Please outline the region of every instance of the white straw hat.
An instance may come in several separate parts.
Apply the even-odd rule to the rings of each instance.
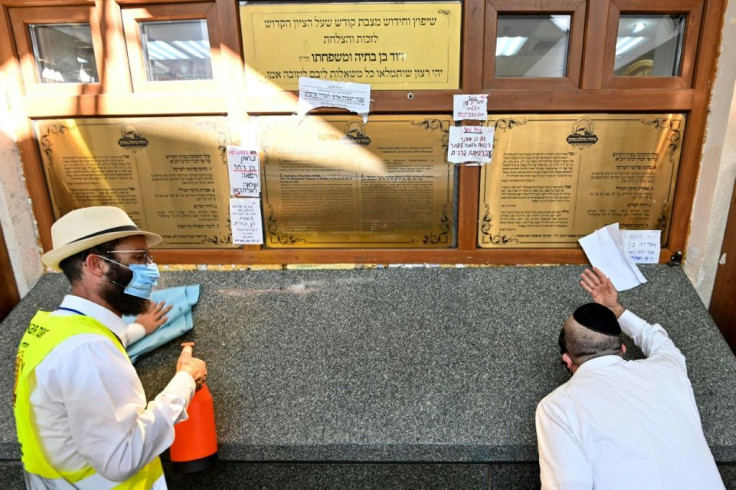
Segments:
[[[62,217],[52,225],[51,230],[53,249],[42,256],[42,262],[47,266],[60,271],[59,262],[73,255],[106,242],[126,237],[140,235],[144,236],[149,247],[162,242],[162,237],[157,234],[140,230],[126,213],[122,209],[111,206],[96,206],[73,210]]]

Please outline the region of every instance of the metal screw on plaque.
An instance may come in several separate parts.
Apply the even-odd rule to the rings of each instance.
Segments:
[[[410,92],[408,93],[407,94],[407,99],[412,100],[414,98],[414,94]]]

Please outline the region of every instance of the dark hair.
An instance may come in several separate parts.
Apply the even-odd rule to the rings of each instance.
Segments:
[[[558,339],[558,344],[560,348],[560,354],[562,355],[568,352],[566,344],[565,333],[564,325],[561,329]]]
[[[558,342],[562,354],[568,353],[573,359],[575,363],[579,365],[588,360],[598,357],[608,355],[621,355],[621,336],[604,334],[597,332],[577,323],[571,316],[561,330]]]
[[[72,285],[81,278],[82,265],[87,257],[92,254],[99,255],[106,255],[113,251],[119,242],[119,238],[111,241],[100,244],[66,258],[59,263],[59,266]]]

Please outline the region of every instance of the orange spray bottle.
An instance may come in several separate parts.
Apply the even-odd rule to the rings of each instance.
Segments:
[[[196,391],[187,409],[188,419],[175,425],[175,439],[170,449],[170,456],[173,471],[180,473],[190,473],[205,470],[214,464],[217,459],[217,441],[213,400],[207,385],[203,385]],[[183,352],[192,353],[193,342],[182,343]]]

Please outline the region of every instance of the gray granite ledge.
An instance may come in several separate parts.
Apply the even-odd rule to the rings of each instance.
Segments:
[[[588,299],[577,283],[582,267],[576,266],[535,267],[244,271],[186,271],[162,273],[161,287],[200,283],[203,291],[194,312],[195,328],[183,338],[197,342],[194,352],[208,362],[208,384],[215,401],[221,461],[290,462],[535,463],[537,458],[533,413],[539,400],[568,378],[558,360],[557,337],[563,318]],[[662,324],[685,355],[707,439],[718,463],[736,463],[736,361],[680,267],[642,266],[648,284],[620,294],[622,303],[645,319]],[[47,273],[2,323],[0,392],[11,393],[15,350],[23,331],[36,309],[53,309],[69,289],[63,275]],[[143,358],[136,364],[150,399],[169,381],[180,349],[176,340]],[[0,460],[19,459],[10,396],[0,398]],[[632,358],[642,354],[634,348]]]

